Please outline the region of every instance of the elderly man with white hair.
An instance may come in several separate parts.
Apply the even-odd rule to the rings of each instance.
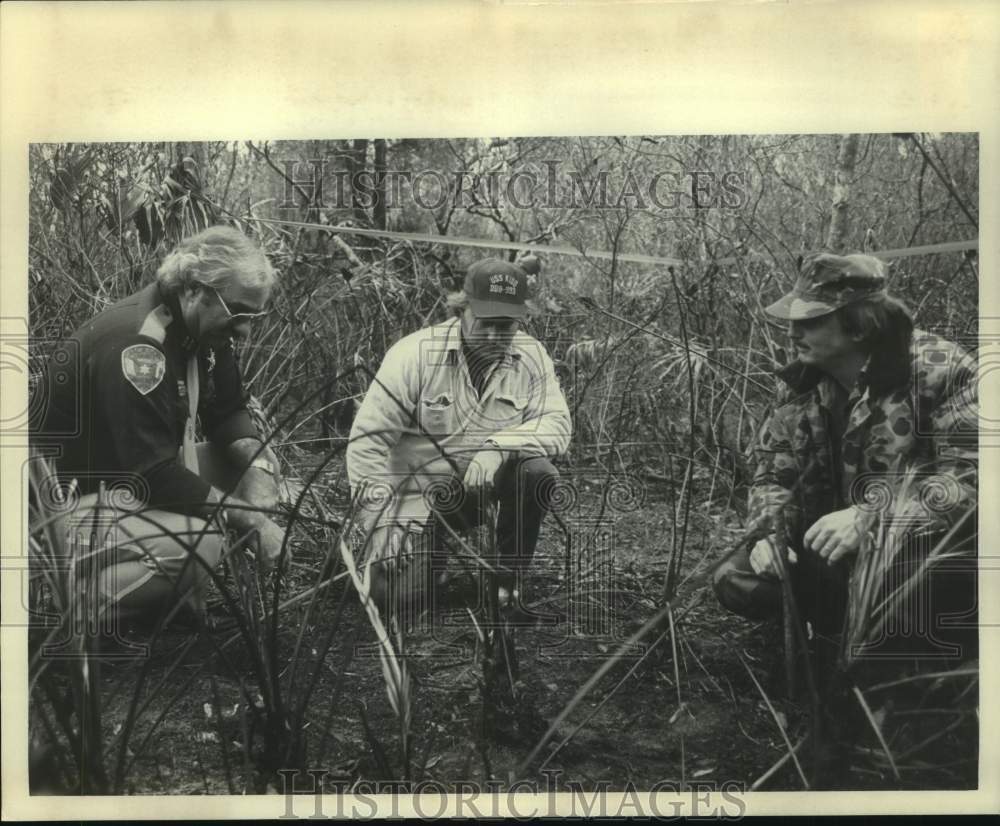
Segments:
[[[252,319],[264,314],[276,275],[260,247],[235,228],[217,225],[182,241],[163,260],[154,283],[110,306],[79,329],[52,353],[46,368],[47,408],[33,445],[54,457],[58,482],[65,489],[74,488],[80,495],[70,518],[75,553],[96,563],[101,612],[126,619],[154,619],[182,599],[189,619],[204,618],[204,594],[209,572],[220,563],[225,525],[257,538],[260,562],[267,566],[279,557],[285,534],[265,513],[277,504],[277,461],[262,443],[246,406],[247,398],[231,339],[247,336]],[[219,508],[225,492],[208,481],[207,453],[194,443],[198,418],[216,454],[240,482]]]

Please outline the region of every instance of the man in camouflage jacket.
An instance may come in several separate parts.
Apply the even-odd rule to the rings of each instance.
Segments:
[[[790,321],[798,358],[777,373],[786,386],[762,428],[754,449],[755,469],[749,497],[750,542],[717,567],[712,584],[722,605],[749,618],[761,619],[780,611],[782,594],[775,548],[785,546],[800,609],[820,633],[836,634],[843,625],[851,564],[891,518],[901,536],[925,549],[950,532],[949,542],[968,541],[975,532],[977,434],[976,363],[960,346],[933,334],[912,329],[906,308],[885,293],[883,264],[872,256],[818,254],[806,258],[794,290],[766,309],[773,317]],[[975,602],[974,580],[967,568],[960,601]],[[876,320],[858,332],[850,318]]]

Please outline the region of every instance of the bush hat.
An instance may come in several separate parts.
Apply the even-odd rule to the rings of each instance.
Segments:
[[[844,306],[885,292],[885,264],[876,257],[859,253],[842,256],[828,253],[813,253],[803,258],[800,264],[798,277],[792,290],[777,301],[765,308],[765,312],[775,318],[783,320],[802,320],[815,318],[830,314]]]

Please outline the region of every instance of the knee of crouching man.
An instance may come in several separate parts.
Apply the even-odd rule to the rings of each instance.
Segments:
[[[718,601],[725,607],[729,608],[730,596],[732,589],[731,578],[732,580],[732,567],[728,559],[716,567],[712,574],[712,589]]]
[[[546,508],[550,506],[550,501],[556,480],[560,477],[559,471],[547,457],[525,457],[515,460],[517,464],[516,482],[518,491],[522,496],[534,497],[538,504]]]
[[[524,480],[536,482],[546,478],[553,477],[558,478],[559,472],[547,457],[539,456],[520,457],[518,467],[519,473]]]
[[[764,579],[743,568],[738,559],[729,559],[720,564],[712,574],[712,587],[718,601],[722,606],[731,612],[752,620],[763,620],[776,615],[781,609],[781,582]]]

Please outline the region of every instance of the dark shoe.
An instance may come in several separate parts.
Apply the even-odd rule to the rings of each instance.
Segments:
[[[527,607],[522,600],[518,590],[509,591],[501,585],[498,591],[498,601],[501,617],[511,627],[523,627],[532,628],[557,626],[566,620],[555,613],[542,613],[534,611]]]

